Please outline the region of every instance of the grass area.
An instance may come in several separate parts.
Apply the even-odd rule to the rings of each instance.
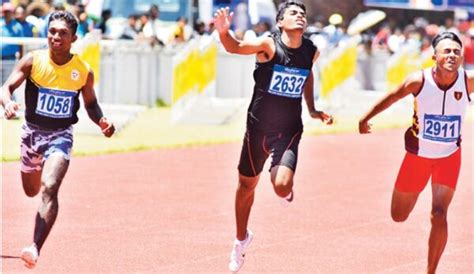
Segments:
[[[109,139],[99,135],[83,134],[75,133],[73,155],[91,155],[164,148],[173,148],[187,146],[241,142],[245,128],[245,115],[236,118],[226,125],[178,125],[170,123],[171,112],[170,108],[151,108],[141,113],[118,133]],[[21,126],[24,120],[8,120],[0,119],[2,142],[0,149],[3,161],[19,160]],[[316,121],[309,121],[305,126],[305,134],[309,135],[342,133],[349,132],[357,132],[358,121],[359,117],[355,115],[344,117],[336,116],[335,124],[331,126],[326,126]],[[396,113],[388,113],[376,117],[373,122],[375,131],[386,128],[405,127],[409,125],[411,113],[400,115]],[[468,122],[473,122],[473,105],[468,109]]]

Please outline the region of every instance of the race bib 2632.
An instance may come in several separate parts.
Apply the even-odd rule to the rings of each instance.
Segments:
[[[71,118],[72,114],[74,99],[77,93],[73,91],[58,90],[54,89],[44,88],[38,88],[38,97],[36,110],[35,112],[40,115],[52,118]]]
[[[293,98],[302,98],[303,88],[304,84],[311,70],[281,66],[283,65],[275,65],[273,69],[273,73],[270,85],[269,92],[270,93],[275,95]]]

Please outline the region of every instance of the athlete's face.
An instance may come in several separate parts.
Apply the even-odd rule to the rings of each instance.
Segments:
[[[50,22],[48,30],[48,44],[50,49],[55,52],[69,52],[72,43],[76,41],[77,37],[76,35],[72,33],[69,27],[65,21],[61,20],[55,20]]]
[[[439,42],[435,49],[435,52],[433,58],[435,60],[438,67],[451,72],[457,71],[461,64],[463,60],[462,53],[462,49],[460,45],[454,41],[450,39],[444,39]]]
[[[287,8],[283,15],[283,19],[277,22],[277,26],[281,29],[286,30],[299,30],[303,31],[305,30],[307,26],[307,22],[306,15],[305,11],[299,7],[294,5]]]

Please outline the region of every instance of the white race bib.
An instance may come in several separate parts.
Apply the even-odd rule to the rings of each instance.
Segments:
[[[425,114],[424,119],[424,127],[423,138],[429,140],[448,143],[453,142],[457,142],[460,135],[461,125],[461,116],[457,115],[437,115]]]
[[[59,90],[44,88],[38,88],[38,97],[36,109],[36,114],[52,118],[68,118],[72,117],[72,113],[74,101],[74,97],[76,96],[77,92],[71,91]]]
[[[273,69],[273,73],[272,78],[270,84],[269,93],[280,96],[288,97],[293,98],[302,98],[303,88],[304,84],[310,72],[309,70],[297,68],[287,67],[280,65],[275,65]]]

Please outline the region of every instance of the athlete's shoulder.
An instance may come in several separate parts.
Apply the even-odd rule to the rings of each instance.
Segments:
[[[474,93],[474,70],[466,70],[464,71],[465,75],[466,79],[465,78],[467,90],[470,93]]]
[[[303,36],[303,45],[317,50],[317,46],[309,39]]]
[[[470,80],[474,79],[474,70],[465,70],[465,73],[468,80]]]
[[[86,61],[81,57],[77,54],[74,54],[74,66],[75,66],[84,71],[90,71],[90,66],[88,62]]]
[[[423,87],[425,80],[425,72],[423,71],[416,71],[408,76],[405,81],[404,85],[403,85],[407,92],[412,93],[416,96],[416,95],[420,93],[420,92]]]
[[[412,73],[408,75],[405,82],[407,83],[414,84],[422,84],[425,80],[425,71],[427,70],[421,70]]]

